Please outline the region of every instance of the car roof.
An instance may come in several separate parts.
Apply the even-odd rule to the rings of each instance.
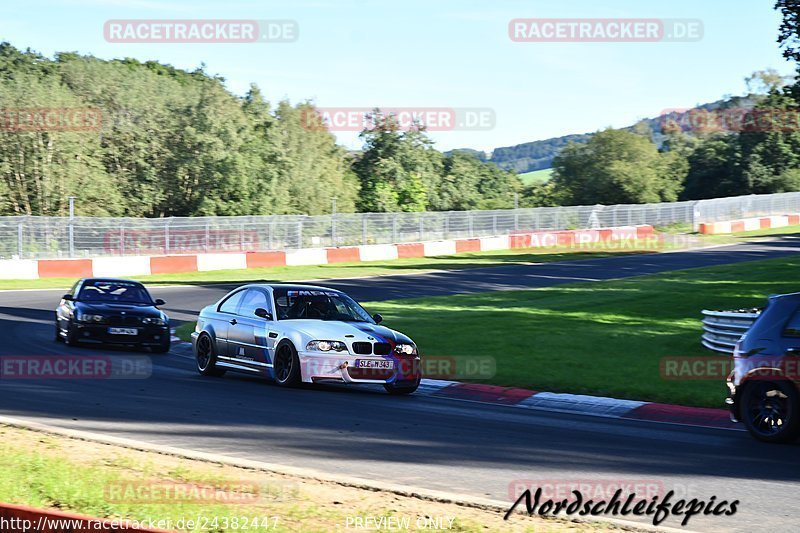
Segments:
[[[131,283],[136,284],[143,285],[143,283],[139,281],[128,279],[121,278],[99,277],[94,277],[92,278],[84,278],[80,280],[82,284],[89,282],[101,282],[116,283],[120,282],[125,283]]]
[[[322,290],[340,292],[339,290],[328,287],[308,284],[296,283],[254,283],[245,285],[239,288],[254,288],[277,289],[279,288],[309,290]]]

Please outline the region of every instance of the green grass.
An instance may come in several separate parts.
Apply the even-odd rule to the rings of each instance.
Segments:
[[[408,273],[416,273],[434,270],[449,270],[523,263],[560,261],[602,257],[625,253],[639,253],[643,250],[628,249],[614,250],[574,249],[566,248],[556,249],[521,249],[463,253],[455,255],[366,262],[341,263],[310,266],[290,266],[181,273],[130,277],[152,285],[226,283],[237,283],[261,281],[289,281],[351,277],[361,277]],[[45,278],[32,280],[0,280],[0,290],[47,288],[69,288],[76,280],[72,278]]]
[[[191,333],[194,331],[196,322],[192,321],[193,322],[186,322],[181,324],[175,328],[175,335],[184,341],[189,342],[191,341]]]
[[[0,425],[0,501],[46,509],[58,509],[101,518],[138,520],[169,521],[177,530],[216,533],[240,531],[283,531],[323,532],[347,529],[347,518],[354,516],[412,517],[411,524],[419,516],[445,516],[456,518],[450,531],[475,533],[553,531],[573,532],[577,524],[566,521],[517,516],[513,523],[503,521],[501,513],[340,485],[263,471],[226,466],[57,436]],[[203,487],[207,495],[213,487],[233,497],[235,491],[250,497],[223,503],[211,499],[180,499],[163,489],[174,483]],[[180,520],[217,520],[217,525],[181,527]],[[580,530],[609,531],[616,529],[599,523],[582,524]],[[254,526],[252,522],[257,517],[260,525]]]
[[[525,186],[536,184],[542,184],[548,181],[551,177],[553,169],[542,169],[538,170],[520,174],[518,175],[520,179]]]
[[[687,270],[614,281],[572,284],[551,288],[367,303],[368,311],[382,313],[386,325],[409,334],[419,345],[423,354],[442,356],[490,356],[496,359],[496,374],[488,383],[547,391],[579,393],[700,406],[723,407],[725,381],[674,381],[660,378],[659,363],[663,357],[714,355],[700,346],[700,311],[705,308],[736,308],[764,305],[768,294],[798,291],[796,271],[800,270],[800,259],[775,259],[742,264]]]

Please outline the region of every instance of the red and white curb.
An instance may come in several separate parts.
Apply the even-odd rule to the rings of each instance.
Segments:
[[[785,215],[747,218],[730,221],[713,222],[700,224],[699,229],[701,234],[725,234],[776,228],[791,226],[796,225],[800,225],[800,214]]]
[[[563,393],[541,392],[524,389],[481,384],[474,384],[451,381],[423,379],[416,394],[426,396],[500,405],[570,414],[579,414],[604,417],[667,423],[713,428],[743,430],[742,426],[731,421],[727,410],[721,409],[691,407],[658,403]]]

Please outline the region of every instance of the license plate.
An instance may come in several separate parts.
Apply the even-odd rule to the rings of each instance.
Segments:
[[[114,335],[138,335],[138,330],[135,328],[122,328],[110,327],[108,329],[108,333]]]
[[[381,369],[394,369],[394,362],[390,360],[360,360],[356,360],[355,368]]]

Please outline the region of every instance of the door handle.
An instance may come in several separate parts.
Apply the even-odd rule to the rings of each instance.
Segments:
[[[230,323],[231,325],[235,325],[237,324],[237,320],[236,319],[232,319],[231,321],[230,319]]]

